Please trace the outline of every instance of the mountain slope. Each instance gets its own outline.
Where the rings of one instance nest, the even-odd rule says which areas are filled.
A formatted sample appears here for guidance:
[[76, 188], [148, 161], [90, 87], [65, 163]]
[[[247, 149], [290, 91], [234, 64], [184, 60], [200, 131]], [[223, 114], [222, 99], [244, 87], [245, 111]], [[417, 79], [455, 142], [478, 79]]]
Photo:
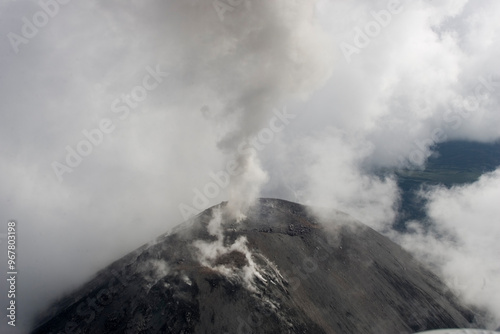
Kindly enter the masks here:
[[97, 274], [95, 278], [77, 291], [54, 305], [32, 333], [291, 333], [406, 333], [441, 328], [469, 327], [474, 320], [474, 314], [457, 302], [438, 278], [422, 266], [400, 247], [375, 231], [339, 213], [326, 225], [320, 225], [304, 206], [286, 201], [262, 198], [247, 214], [247, 218], [238, 223], [224, 215], [224, 203], [205, 211], [193, 219], [179, 226], [171, 233], [159, 237], [154, 244], [146, 245], [115, 262]]

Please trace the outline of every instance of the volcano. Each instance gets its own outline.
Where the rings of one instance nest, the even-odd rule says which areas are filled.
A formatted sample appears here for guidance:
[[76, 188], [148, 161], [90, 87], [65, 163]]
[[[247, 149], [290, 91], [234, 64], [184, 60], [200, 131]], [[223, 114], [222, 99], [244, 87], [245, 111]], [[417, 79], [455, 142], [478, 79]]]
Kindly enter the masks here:
[[207, 210], [108, 266], [78, 290], [58, 301], [40, 317], [32, 333], [223, 333], [371, 333], [402, 334], [442, 328], [466, 328], [477, 325], [475, 313], [460, 303], [439, 278], [399, 246], [377, 232], [342, 213], [334, 214], [321, 224], [306, 206], [278, 199], [260, 199], [240, 221], [224, 214], [227, 203], [222, 203]]

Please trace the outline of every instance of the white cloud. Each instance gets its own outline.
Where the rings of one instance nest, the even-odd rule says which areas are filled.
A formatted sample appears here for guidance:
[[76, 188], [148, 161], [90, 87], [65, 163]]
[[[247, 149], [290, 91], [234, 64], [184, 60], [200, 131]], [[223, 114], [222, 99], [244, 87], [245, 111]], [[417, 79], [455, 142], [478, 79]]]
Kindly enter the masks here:
[[325, 133], [312, 138], [303, 139], [295, 146], [290, 147], [291, 154], [297, 154], [302, 158], [294, 163], [293, 173], [285, 176], [294, 183], [294, 188], [302, 188], [298, 201], [331, 210], [340, 210], [365, 223], [379, 230], [383, 230], [390, 226], [395, 216], [395, 205], [399, 194], [395, 180], [389, 177], [385, 178], [372, 175], [363, 169], [362, 161], [371, 153], [373, 148], [370, 144], [336, 129], [331, 129]]
[[497, 202], [500, 197], [500, 169], [484, 175], [475, 183], [468, 185], [454, 187], [450, 189], [439, 187], [435, 187], [421, 194], [428, 200], [427, 209], [433, 228], [429, 233], [418, 227], [415, 234], [401, 235], [399, 239], [404, 247], [412, 251], [425, 261], [435, 267], [448, 284], [467, 302], [493, 311], [497, 327], [500, 320], [500, 268], [498, 260], [500, 256], [500, 207]]

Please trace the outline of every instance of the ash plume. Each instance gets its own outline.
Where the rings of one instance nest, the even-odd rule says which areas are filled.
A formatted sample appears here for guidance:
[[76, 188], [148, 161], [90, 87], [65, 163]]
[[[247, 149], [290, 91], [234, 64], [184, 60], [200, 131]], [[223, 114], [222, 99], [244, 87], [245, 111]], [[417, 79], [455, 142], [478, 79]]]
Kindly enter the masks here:
[[[237, 160], [239, 172], [231, 181], [228, 192], [229, 202], [228, 210], [236, 217], [243, 217], [245, 212], [258, 196], [261, 188], [268, 180], [266, 173], [262, 168], [257, 151], [246, 143], [257, 134], [271, 114], [273, 108], [305, 99], [329, 77], [331, 71], [327, 44], [324, 34], [315, 19], [315, 1], [270, 1], [244, 2], [238, 10], [226, 13], [222, 22], [207, 22], [205, 17], [199, 20], [207, 25], [191, 31], [202, 35], [195, 39], [196, 44], [210, 35], [211, 42], [195, 46], [185, 40], [192, 41], [195, 37], [188, 31], [183, 38], [182, 50], [193, 52], [192, 48], [197, 47], [195, 55], [190, 54], [188, 62], [184, 64], [185, 68], [197, 70], [190, 73], [193, 86], [204, 90], [211, 99], [209, 103], [212, 116], [209, 122], [222, 131], [218, 145], [227, 158]], [[180, 9], [193, 17], [204, 16], [211, 5], [201, 1], [180, 5]]]

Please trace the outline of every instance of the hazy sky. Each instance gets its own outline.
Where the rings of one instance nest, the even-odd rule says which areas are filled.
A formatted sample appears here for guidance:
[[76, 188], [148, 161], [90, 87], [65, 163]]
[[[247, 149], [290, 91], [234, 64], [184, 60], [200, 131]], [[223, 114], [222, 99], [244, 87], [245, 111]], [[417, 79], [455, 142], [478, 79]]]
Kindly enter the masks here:
[[[305, 203], [335, 207], [400, 240], [410, 249], [438, 266], [437, 271], [470, 301], [489, 307], [500, 318], [500, 267], [498, 263], [500, 169], [485, 176], [474, 185], [449, 189], [431, 189], [421, 194], [429, 200], [428, 212], [436, 232], [419, 231], [411, 237], [387, 233], [400, 195], [394, 179], [374, 176], [373, 168], [423, 167], [433, 144], [454, 138], [490, 142], [500, 139], [500, 2], [493, 0], [352, 1], [260, 0], [146, 0], [112, 1], [0, 0], [0, 220], [4, 234], [9, 218], [18, 221], [18, 324], [28, 326], [34, 314], [62, 293], [79, 285], [104, 266], [181, 222], [190, 214], [229, 198], [239, 208], [255, 196], [278, 197]], [[456, 242], [447, 244], [436, 236], [446, 231]], [[1, 303], [6, 303], [6, 293], [0, 292]], [[4, 250], [0, 258], [6, 272]], [[227, 175], [234, 174], [228, 186]], [[7, 291], [2, 281], [0, 291]]]

